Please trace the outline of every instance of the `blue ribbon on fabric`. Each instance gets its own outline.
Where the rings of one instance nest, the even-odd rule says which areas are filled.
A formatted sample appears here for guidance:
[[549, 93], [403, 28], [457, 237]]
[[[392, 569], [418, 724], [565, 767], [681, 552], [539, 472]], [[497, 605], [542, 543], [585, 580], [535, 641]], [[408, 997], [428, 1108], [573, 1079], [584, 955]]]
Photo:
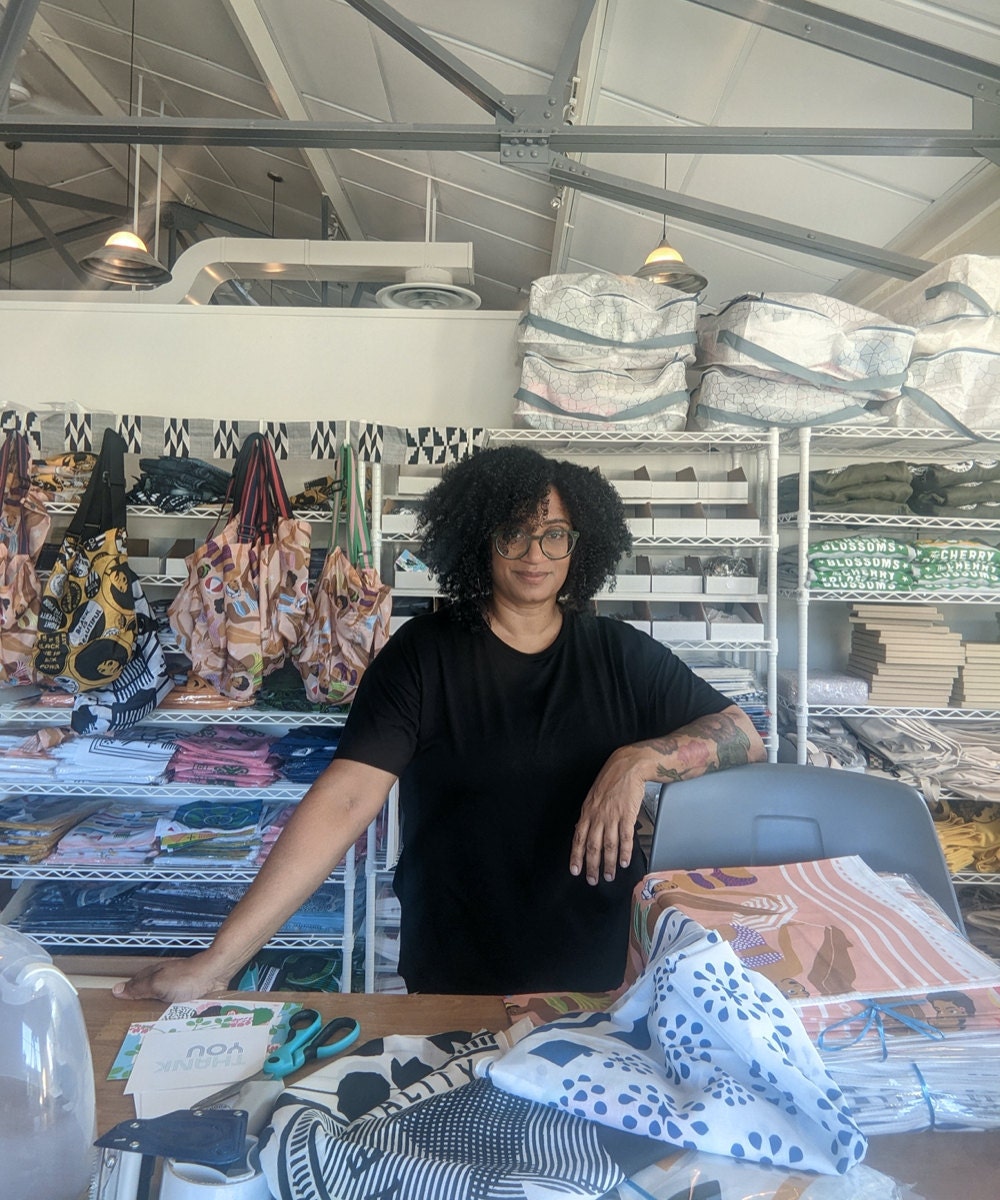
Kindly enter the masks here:
[[922, 1073], [916, 1063], [911, 1062], [910, 1066], [915, 1073], [920, 1087], [922, 1096], [928, 1108], [930, 1119], [929, 1129], [934, 1130], [936, 1123], [936, 1114], [931, 1093], [926, 1081]]
[[[818, 1035], [817, 1044], [821, 1050], [835, 1051], [845, 1049], [862, 1041], [874, 1027], [877, 1033], [881, 1049], [881, 1060], [885, 1061], [889, 1055], [885, 1037], [884, 1018], [889, 1017], [915, 1032], [935, 1041], [945, 1040], [944, 1033], [927, 1023], [899, 1010], [897, 1004], [871, 1000], [858, 1012], [831, 1024]], [[831, 1044], [826, 1042], [827, 1035], [839, 1028], [852, 1025], [858, 1021], [863, 1021], [862, 1028], [852, 1039]]]

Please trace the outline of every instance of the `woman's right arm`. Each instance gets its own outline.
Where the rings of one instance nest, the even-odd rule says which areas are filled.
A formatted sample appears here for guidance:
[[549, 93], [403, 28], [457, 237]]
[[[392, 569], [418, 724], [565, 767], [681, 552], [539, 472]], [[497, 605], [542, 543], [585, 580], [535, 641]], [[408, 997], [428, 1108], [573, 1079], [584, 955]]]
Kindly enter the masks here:
[[335, 758], [302, 798], [251, 885], [218, 930], [210, 947], [186, 959], [166, 959], [143, 969], [126, 982], [114, 985], [113, 995], [127, 999], [155, 999], [169, 1002], [198, 999], [227, 989], [229, 980], [312, 894], [328, 876], [380, 810], [396, 777], [390, 773], [358, 762]]

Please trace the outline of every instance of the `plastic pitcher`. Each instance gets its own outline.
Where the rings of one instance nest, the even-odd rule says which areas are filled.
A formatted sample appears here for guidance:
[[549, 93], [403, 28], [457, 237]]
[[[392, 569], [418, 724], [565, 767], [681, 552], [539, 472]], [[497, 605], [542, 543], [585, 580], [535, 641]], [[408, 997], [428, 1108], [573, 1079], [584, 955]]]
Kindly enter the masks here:
[[95, 1161], [95, 1087], [89, 1042], [77, 993], [43, 948], [29, 938], [0, 925], [0, 1194], [18, 1200], [84, 1200], [89, 1191]]

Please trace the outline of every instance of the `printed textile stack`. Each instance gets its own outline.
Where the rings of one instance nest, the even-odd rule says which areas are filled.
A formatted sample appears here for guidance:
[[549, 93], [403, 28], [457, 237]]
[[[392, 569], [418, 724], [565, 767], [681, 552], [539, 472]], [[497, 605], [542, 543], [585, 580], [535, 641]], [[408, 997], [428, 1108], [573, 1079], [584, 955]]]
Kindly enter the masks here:
[[964, 436], [974, 436], [974, 432], [1000, 429], [1000, 410], [995, 402], [1000, 383], [1000, 257], [961, 254], [936, 265], [881, 305], [888, 318], [918, 327], [901, 397], [892, 404], [892, 423], [899, 428], [945, 428]]
[[527, 311], [518, 326], [518, 350], [523, 363], [513, 416], [516, 424], [539, 429], [618, 429], [663, 432], [684, 429], [689, 401], [685, 366], [694, 360], [697, 297], [629, 276], [597, 274], [568, 274], [542, 277], [532, 283]]
[[744, 294], [730, 301], [717, 313], [698, 320], [698, 366], [702, 373], [692, 406], [689, 427], [700, 430], [781, 427], [837, 423], [884, 424], [883, 402], [900, 394], [913, 343], [914, 329], [828, 296], [809, 293]]
[[915, 560], [911, 566], [917, 587], [927, 590], [953, 589], [958, 590], [1000, 590], [1000, 549], [975, 539], [950, 540], [922, 539], [914, 543]]
[[176, 751], [171, 759], [167, 773], [171, 782], [197, 783], [239, 787], [265, 787], [279, 779], [279, 763], [271, 755], [271, 746], [277, 740], [275, 736], [234, 726], [219, 725], [205, 728], [176, 739]]
[[783, 994], [865, 1135], [929, 1128], [997, 1128], [1000, 1122], [1000, 965], [970, 944], [926, 894], [903, 876], [878, 876], [857, 856], [779, 866], [718, 868], [652, 873], [636, 888], [629, 975], [642, 971], [662, 925], [684, 917], [716, 932], [732, 947], [741, 965]]
[[912, 544], [878, 534], [860, 534], [828, 539], [809, 544], [806, 585], [814, 589], [877, 592], [909, 591], [915, 585], [912, 564], [916, 553]]
[[910, 509], [921, 515], [945, 517], [1000, 519], [1000, 462], [993, 460], [973, 460], [949, 466], [937, 464], [916, 465], [912, 477], [913, 494], [909, 502]]
[[929, 606], [871, 604], [854, 606], [851, 611], [851, 646], [846, 669], [848, 673], [868, 681], [869, 703], [877, 705], [947, 707], [964, 657], [961, 635], [950, 630], [939, 610]]

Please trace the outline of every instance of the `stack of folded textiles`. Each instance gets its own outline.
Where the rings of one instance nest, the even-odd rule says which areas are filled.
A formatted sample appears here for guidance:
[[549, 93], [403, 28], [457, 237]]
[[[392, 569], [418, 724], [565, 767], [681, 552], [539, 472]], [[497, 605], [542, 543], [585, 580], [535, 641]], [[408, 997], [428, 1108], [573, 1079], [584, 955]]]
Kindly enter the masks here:
[[949, 540], [921, 539], [914, 543], [915, 557], [912, 568], [917, 587], [927, 590], [953, 589], [957, 590], [1000, 589], [1000, 549], [976, 539]]
[[7, 797], [0, 802], [0, 861], [23, 863], [38, 863], [51, 853], [60, 839], [75, 825], [95, 810], [96, 801], [70, 797], [41, 797], [27, 795]]
[[174, 739], [138, 728], [113, 736], [96, 735], [68, 738], [50, 750], [49, 755], [56, 761], [52, 777], [63, 782], [90, 782], [124, 784], [157, 784], [163, 782], [175, 749]]
[[934, 464], [916, 465], [913, 470], [913, 494], [909, 507], [918, 514], [945, 517], [970, 517], [992, 519], [1000, 518], [1000, 462], [991, 460], [969, 462], [952, 466]]
[[846, 670], [868, 681], [869, 703], [883, 705], [942, 707], [948, 706], [964, 654], [960, 634], [951, 630], [938, 609], [925, 605], [875, 603], [854, 606], [850, 612], [851, 646]]
[[[809, 508], [814, 511], [876, 514], [881, 515], [903, 515], [910, 511], [908, 505], [913, 493], [913, 466], [903, 461], [863, 462], [832, 469], [812, 471], [809, 475]], [[778, 487], [778, 507], [780, 512], [794, 512], [799, 508], [799, 475], [781, 476]]]
[[213, 802], [196, 800], [178, 807], [172, 814], [161, 817], [156, 826], [156, 834], [159, 845], [157, 859], [177, 865], [198, 865], [206, 860], [231, 862], [237, 865], [252, 865], [257, 861], [262, 843], [263, 802], [259, 800]]
[[1000, 709], [1000, 643], [980, 643], [967, 641], [963, 644], [964, 662], [960, 667], [952, 700], [952, 706], [987, 709]]
[[50, 864], [62, 866], [107, 864], [117, 867], [142, 865], [153, 860], [157, 850], [157, 824], [164, 812], [163, 807], [152, 803], [145, 804], [124, 801], [107, 803], [83, 819], [64, 835], [46, 861]]
[[312, 783], [332, 761], [335, 755], [341, 730], [334, 728], [321, 728], [306, 726], [292, 730], [273, 744], [271, 754], [281, 762], [281, 775], [290, 781]]
[[857, 856], [791, 865], [661, 872], [648, 875], [635, 892], [629, 980], [643, 968], [658, 925], [675, 909], [728, 941], [745, 966], [760, 973], [785, 996], [866, 1135], [946, 1126], [971, 1129], [1000, 1127], [1000, 964], [972, 946], [954, 927], [938, 906], [906, 876], [878, 876]]
[[279, 763], [270, 756], [275, 736], [233, 725], [220, 725], [206, 728], [176, 739], [176, 750], [167, 769], [168, 778], [175, 783], [198, 783], [240, 787], [265, 787], [279, 779]]
[[916, 553], [912, 544], [879, 534], [859, 534], [824, 540], [809, 544], [807, 582], [810, 588], [827, 590], [882, 591], [892, 592], [910, 590], [914, 584], [912, 564]]

